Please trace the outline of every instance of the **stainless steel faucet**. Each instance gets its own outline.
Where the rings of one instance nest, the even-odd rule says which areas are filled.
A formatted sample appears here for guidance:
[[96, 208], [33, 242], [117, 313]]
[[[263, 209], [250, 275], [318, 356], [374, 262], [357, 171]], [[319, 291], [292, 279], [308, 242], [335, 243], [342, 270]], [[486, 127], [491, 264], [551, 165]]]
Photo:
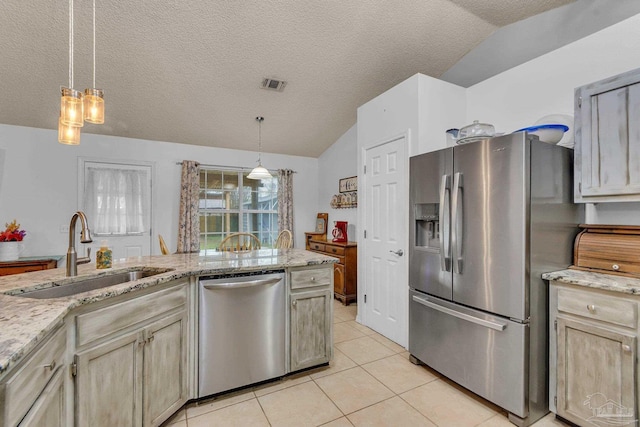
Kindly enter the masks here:
[[77, 276], [77, 265], [91, 262], [90, 255], [91, 248], [88, 248], [86, 257], [78, 258], [75, 248], [75, 228], [78, 217], [80, 218], [82, 227], [80, 243], [91, 243], [92, 241], [85, 214], [81, 211], [77, 211], [71, 218], [69, 230], [69, 247], [67, 252], [66, 265], [66, 277]]

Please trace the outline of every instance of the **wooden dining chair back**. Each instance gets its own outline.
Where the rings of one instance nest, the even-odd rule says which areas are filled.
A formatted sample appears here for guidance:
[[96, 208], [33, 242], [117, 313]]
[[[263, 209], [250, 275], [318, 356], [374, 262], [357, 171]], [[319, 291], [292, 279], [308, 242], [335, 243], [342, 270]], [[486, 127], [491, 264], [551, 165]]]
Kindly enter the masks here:
[[260, 240], [254, 235], [250, 233], [233, 233], [230, 234], [222, 240], [218, 248], [219, 251], [244, 252], [259, 249], [261, 248]]
[[274, 248], [279, 249], [287, 249], [292, 247], [293, 245], [292, 234], [290, 230], [285, 229], [280, 232], [275, 242], [274, 247]]
[[162, 254], [164, 255], [168, 255], [170, 253], [162, 236], [163, 235], [158, 234], [160, 249]]

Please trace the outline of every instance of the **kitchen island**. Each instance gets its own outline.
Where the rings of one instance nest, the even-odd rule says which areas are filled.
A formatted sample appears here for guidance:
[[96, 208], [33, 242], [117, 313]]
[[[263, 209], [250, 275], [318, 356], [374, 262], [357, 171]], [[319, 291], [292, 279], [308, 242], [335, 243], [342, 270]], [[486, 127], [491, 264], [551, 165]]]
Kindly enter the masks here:
[[[213, 277], [223, 275], [278, 270], [287, 271], [288, 282], [292, 282], [291, 273], [321, 271], [332, 268], [335, 258], [297, 249], [275, 250], [266, 249], [245, 253], [233, 253], [181, 254], [132, 258], [115, 262], [111, 270], [98, 270], [91, 264], [78, 266], [78, 276], [66, 279], [64, 269], [59, 269], [0, 277], [0, 372], [0, 400], [7, 406], [13, 405], [9, 399], [13, 379], [28, 367], [32, 359], [38, 359], [43, 347], [50, 347], [52, 341], [56, 342], [53, 354], [59, 354], [60, 362], [43, 361], [36, 371], [44, 370], [54, 376], [61, 376], [60, 402], [48, 406], [56, 408], [55, 416], [69, 420], [74, 416], [82, 418], [82, 408], [70, 403], [74, 398], [73, 388], [83, 384], [77, 377], [75, 386], [67, 380], [57, 366], [70, 367], [72, 375], [80, 377], [83, 367], [83, 357], [91, 355], [97, 347], [108, 345], [125, 332], [131, 332], [133, 348], [144, 348], [144, 360], [155, 360], [146, 352], [155, 336], [162, 338], [156, 329], [173, 319], [174, 337], [184, 344], [185, 352], [176, 356], [184, 365], [184, 392], [171, 404], [171, 408], [178, 407], [196, 396], [195, 326], [197, 322], [197, 278], [201, 276]], [[27, 298], [20, 295], [29, 291], [68, 285], [92, 277], [109, 275], [125, 271], [138, 271], [153, 270], [154, 275], [140, 279], [60, 298], [40, 299]], [[136, 425], [157, 425], [172, 414], [136, 403], [136, 407], [143, 407], [153, 413], [153, 417], [146, 417], [140, 413], [131, 418]], [[306, 289], [316, 290], [320, 284], [302, 282], [298, 285], [289, 283], [287, 299], [295, 299], [298, 304]], [[9, 425], [24, 414], [8, 414], [5, 407], [2, 425]], [[48, 376], [39, 389], [33, 389], [32, 403], [47, 383], [54, 381]], [[331, 325], [329, 321], [325, 338], [331, 347]], [[333, 283], [326, 283], [330, 301]], [[287, 309], [287, 315], [294, 319], [295, 309]], [[291, 354], [297, 353], [293, 350], [296, 340], [291, 336]], [[297, 324], [292, 328], [298, 334], [304, 333]], [[303, 366], [292, 360], [288, 368]], [[36, 379], [29, 377], [27, 384], [37, 383]], [[151, 405], [160, 399], [150, 396]], [[167, 312], [157, 311], [159, 307], [165, 307]], [[123, 324], [131, 319], [132, 325]], [[324, 361], [330, 357], [329, 350]]]

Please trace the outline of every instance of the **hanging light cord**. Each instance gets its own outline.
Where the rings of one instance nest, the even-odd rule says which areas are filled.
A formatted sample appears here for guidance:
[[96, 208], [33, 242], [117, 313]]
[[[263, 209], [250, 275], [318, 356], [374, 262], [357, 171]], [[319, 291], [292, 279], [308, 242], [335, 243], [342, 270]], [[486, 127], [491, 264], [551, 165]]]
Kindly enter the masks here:
[[259, 123], [259, 160], [259, 164], [261, 164], [261, 126], [262, 120], [258, 119]]
[[74, 47], [73, 30], [73, 0], [69, 0], [69, 89], [73, 88], [73, 51]]
[[264, 119], [265, 118], [260, 116], [255, 118], [258, 121], [259, 125], [259, 151], [258, 164], [261, 165], [261, 126], [262, 122]]
[[95, 90], [96, 86], [95, 80], [96, 60], [96, 50], [95, 46], [96, 40], [96, 29], [95, 19], [96, 13], [95, 0], [93, 0], [93, 86], [92, 86]]

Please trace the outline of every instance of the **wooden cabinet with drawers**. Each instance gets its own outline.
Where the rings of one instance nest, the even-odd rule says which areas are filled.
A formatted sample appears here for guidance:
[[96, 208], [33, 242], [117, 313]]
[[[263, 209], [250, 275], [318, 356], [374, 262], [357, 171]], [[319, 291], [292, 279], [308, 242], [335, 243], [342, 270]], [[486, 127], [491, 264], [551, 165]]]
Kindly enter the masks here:
[[357, 300], [357, 243], [353, 242], [339, 243], [311, 238], [307, 240], [308, 246], [307, 250], [320, 253], [338, 258], [338, 263], [334, 264], [334, 297], [346, 305]]
[[24, 273], [27, 272], [51, 269], [55, 269], [57, 266], [58, 259], [63, 258], [56, 256], [51, 258], [43, 257], [21, 258], [15, 261], [8, 261], [0, 262], [0, 276]]
[[638, 410], [637, 380], [638, 300], [623, 293], [618, 294], [585, 287], [572, 286], [550, 281], [550, 368], [555, 370], [550, 379], [551, 410], [564, 419], [581, 426], [591, 426], [596, 418], [606, 424], [614, 420], [619, 425], [637, 425]]

